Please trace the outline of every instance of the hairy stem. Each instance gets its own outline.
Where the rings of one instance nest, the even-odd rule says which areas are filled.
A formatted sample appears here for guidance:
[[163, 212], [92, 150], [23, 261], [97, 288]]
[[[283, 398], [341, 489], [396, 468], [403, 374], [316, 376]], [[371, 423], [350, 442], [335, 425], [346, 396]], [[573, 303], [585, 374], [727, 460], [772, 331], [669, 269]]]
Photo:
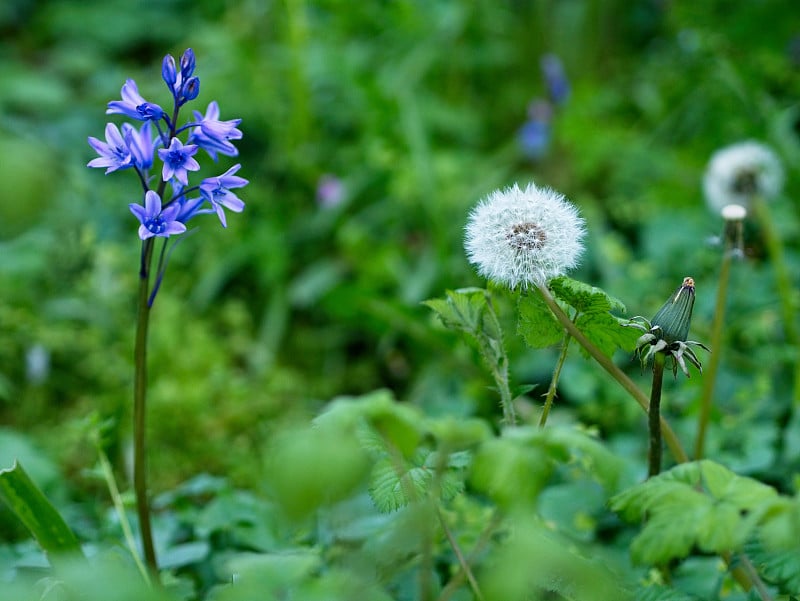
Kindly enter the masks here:
[[706, 432], [710, 416], [715, 383], [722, 353], [722, 334], [725, 314], [727, 294], [732, 258], [732, 250], [730, 245], [727, 241], [723, 256], [720, 273], [711, 332], [710, 347], [713, 351], [710, 356], [707, 369], [703, 379], [702, 393], [698, 421], [698, 427], [694, 457], [696, 461], [703, 458]]
[[147, 486], [146, 455], [146, 399], [147, 377], [147, 338], [150, 314], [149, 295], [150, 273], [153, 255], [153, 238], [144, 241], [142, 247], [138, 301], [137, 325], [134, 354], [135, 363], [134, 386], [134, 420], [133, 427], [134, 453], [133, 476], [137, 510], [145, 560], [153, 575], [157, 580], [157, 561], [153, 542]]
[[540, 428], [545, 426], [555, 397], [557, 386], [560, 376], [561, 371], [566, 359], [569, 346], [572, 339], [572, 335], [566, 334], [562, 344], [562, 348], [557, 361], [548, 390], [539, 423]]
[[648, 454], [648, 477], [654, 476], [661, 472], [662, 454], [662, 440], [660, 408], [663, 380], [663, 376], [666, 356], [662, 353], [658, 352], [654, 354], [653, 376], [650, 401], [648, 412], [649, 445]]
[[[539, 289], [546, 303], [554, 315], [571, 336], [600, 364], [645, 411], [649, 412], [649, 401], [647, 397], [625, 373], [607, 356], [590, 341], [586, 337], [575, 325], [557, 303], [547, 287], [542, 284]], [[673, 457], [677, 463], [683, 463], [689, 460], [674, 432], [666, 421], [661, 417], [661, 430], [666, 443]]]
[[[514, 427], [517, 422], [515, 410], [513, 404], [513, 398], [510, 390], [508, 370], [508, 360], [503, 343], [498, 345], [500, 354], [497, 358], [497, 348], [492, 346], [486, 336], [479, 335], [478, 340], [484, 360], [489, 366], [500, 396], [501, 405], [503, 413], [503, 422], [506, 427]], [[491, 318], [497, 325], [499, 332], [499, 321], [490, 298], [487, 295], [487, 306], [491, 314]]]

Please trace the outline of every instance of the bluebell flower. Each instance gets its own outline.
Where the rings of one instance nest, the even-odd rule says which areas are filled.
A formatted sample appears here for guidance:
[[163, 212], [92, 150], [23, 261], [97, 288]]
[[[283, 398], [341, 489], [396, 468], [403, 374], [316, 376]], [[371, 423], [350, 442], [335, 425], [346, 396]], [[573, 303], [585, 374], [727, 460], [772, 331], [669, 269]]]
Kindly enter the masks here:
[[316, 198], [320, 206], [326, 208], [332, 208], [338, 206], [344, 200], [345, 194], [345, 188], [343, 182], [339, 178], [334, 175], [328, 174], [321, 176], [317, 184]]
[[150, 128], [150, 121], [145, 121], [139, 130], [126, 123], [122, 125], [125, 142], [132, 156], [133, 162], [136, 167], [143, 172], [147, 170], [153, 165], [154, 153], [153, 139]]
[[540, 60], [540, 64], [546, 84], [553, 102], [558, 105], [563, 104], [568, 98], [570, 94], [570, 84], [565, 72], [563, 64], [559, 57], [554, 54], [544, 54]]
[[133, 157], [124, 137], [115, 124], [107, 123], [105, 130], [106, 143], [94, 137], [88, 137], [88, 142], [92, 147], [100, 156], [90, 161], [86, 166], [95, 168], [106, 167], [106, 174], [110, 173], [116, 170], [130, 168], [133, 164]]
[[128, 79], [121, 89], [121, 94], [122, 100], [109, 102], [106, 114], [123, 114], [131, 118], [142, 121], [149, 120], [159, 121], [164, 115], [164, 110], [158, 105], [147, 101], [138, 93], [138, 88], [134, 80]]
[[215, 160], [218, 153], [228, 156], [238, 156], [238, 151], [229, 140], [237, 140], [242, 138], [242, 132], [236, 127], [242, 119], [236, 119], [224, 121], [219, 120], [220, 113], [217, 101], [212, 101], [208, 106], [205, 116], [198, 111], [194, 111], [195, 121], [197, 125], [193, 130], [188, 140], [202, 148]]
[[173, 137], [168, 148], [158, 150], [158, 154], [164, 163], [162, 174], [163, 181], [168, 181], [174, 177], [184, 185], [188, 185], [188, 171], [198, 171], [200, 168], [199, 164], [193, 157], [199, 148], [195, 145], [191, 144], [183, 145], [179, 138]]
[[541, 99], [535, 99], [528, 106], [528, 119], [519, 130], [517, 136], [521, 150], [529, 159], [538, 159], [545, 155], [549, 147], [551, 135], [552, 106], [545, 100]]
[[241, 165], [236, 164], [220, 176], [211, 178], [204, 179], [200, 185], [200, 192], [212, 205], [218, 216], [223, 226], [226, 227], [226, 219], [223, 207], [235, 212], [242, 212], [245, 206], [244, 202], [233, 193], [231, 189], [243, 187], [250, 183], [246, 179], [233, 175], [240, 169]]
[[138, 233], [141, 240], [145, 240], [151, 237], [156, 236], [167, 238], [171, 235], [185, 232], [187, 227], [176, 219], [181, 207], [177, 202], [170, 203], [162, 212], [162, 204], [160, 196], [154, 191], [148, 190], [145, 195], [145, 201], [144, 206], [133, 203], [129, 205], [131, 211], [141, 223]]

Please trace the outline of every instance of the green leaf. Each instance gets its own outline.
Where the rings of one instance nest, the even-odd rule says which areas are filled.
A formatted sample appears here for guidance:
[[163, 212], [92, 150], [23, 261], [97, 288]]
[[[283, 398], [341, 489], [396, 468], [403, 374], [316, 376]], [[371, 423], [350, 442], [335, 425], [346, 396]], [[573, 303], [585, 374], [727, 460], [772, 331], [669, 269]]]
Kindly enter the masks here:
[[66, 554], [83, 554], [78, 541], [59, 513], [27, 474], [20, 463], [16, 460], [11, 468], [0, 470], [0, 497], [24, 524], [47, 554], [51, 561], [58, 561], [58, 556]]
[[376, 463], [372, 471], [371, 480], [369, 491], [375, 505], [382, 512], [387, 513], [398, 509], [423, 498], [430, 482], [433, 472], [422, 466], [416, 466], [406, 463], [400, 466], [396, 465], [388, 456]]
[[[708, 460], [680, 465], [641, 484], [634, 486], [611, 499], [611, 508], [630, 520], [641, 520], [646, 514], [647, 520], [640, 534], [635, 537], [631, 547], [632, 555], [636, 562], [650, 564], [664, 562], [685, 556], [694, 545], [704, 551], [717, 553], [740, 550], [748, 538], [763, 524], [760, 531], [768, 531], [770, 519], [780, 519], [781, 508], [776, 505], [777, 492], [755, 480], [739, 476], [723, 466]], [[786, 523], [781, 526], [785, 528], [790, 526]], [[798, 533], [795, 527], [795, 542]]]
[[641, 333], [638, 329], [621, 326], [620, 320], [607, 312], [590, 312], [581, 314], [576, 321], [576, 327], [584, 333], [604, 354], [611, 356], [617, 348], [632, 352]]
[[781, 551], [770, 551], [758, 540], [749, 541], [745, 548], [746, 553], [761, 574], [770, 581], [781, 586], [784, 591], [800, 591], [800, 553], [797, 547], [797, 538], [793, 548]]
[[609, 295], [601, 289], [570, 278], [566, 276], [561, 276], [550, 281], [549, 286], [556, 298], [565, 302], [574, 308], [580, 313], [617, 311], [623, 314], [626, 310], [625, 305], [617, 299]]
[[483, 318], [488, 300], [488, 293], [485, 289], [473, 288], [467, 288], [454, 291], [446, 291], [446, 299], [433, 299], [422, 302], [435, 311], [447, 328], [462, 330], [474, 334], [482, 329]]
[[518, 311], [519, 317], [517, 331], [531, 348], [544, 348], [556, 344], [562, 340], [565, 335], [564, 328], [557, 320], [545, 303], [538, 291], [534, 291], [521, 296], [518, 305]]

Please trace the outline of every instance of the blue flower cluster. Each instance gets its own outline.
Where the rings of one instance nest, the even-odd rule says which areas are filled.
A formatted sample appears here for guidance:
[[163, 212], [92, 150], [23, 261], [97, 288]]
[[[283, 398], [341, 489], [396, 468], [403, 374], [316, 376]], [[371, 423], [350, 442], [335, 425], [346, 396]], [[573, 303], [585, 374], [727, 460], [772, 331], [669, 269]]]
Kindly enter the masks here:
[[[186, 222], [198, 214], [216, 213], [225, 228], [227, 223], [224, 208], [237, 213], [244, 210], [244, 203], [232, 190], [246, 186], [249, 181], [236, 175], [242, 165], [238, 163], [219, 176], [203, 179], [199, 185], [189, 187], [189, 172], [200, 171], [200, 165], [194, 157], [201, 148], [216, 162], [218, 154], [237, 157], [238, 151], [232, 142], [242, 138], [242, 133], [237, 127], [242, 119], [220, 120], [219, 104], [212, 100], [204, 114], [193, 110], [193, 119], [179, 126], [178, 119], [181, 107], [199, 96], [200, 80], [195, 75], [195, 54], [188, 48], [181, 57], [179, 66], [172, 55], [165, 55], [162, 65], [162, 77], [173, 97], [173, 109], [170, 115], [157, 104], [149, 102], [142, 97], [134, 80], [128, 79], [121, 89], [121, 100], [109, 102], [106, 114], [120, 114], [143, 124], [138, 128], [123, 122], [121, 129], [112, 123], [106, 124], [105, 142], [93, 137], [88, 137], [89, 145], [100, 155], [88, 163], [89, 167], [106, 168], [106, 173], [132, 168], [136, 171], [144, 189], [144, 204], [130, 204], [130, 210], [140, 222], [139, 237], [143, 240], [156, 236], [166, 237], [186, 231]], [[155, 189], [150, 187], [154, 177], [150, 172], [156, 157], [162, 162], [161, 176]], [[180, 134], [186, 134], [186, 144], [179, 139]], [[165, 194], [167, 182], [172, 194]]]

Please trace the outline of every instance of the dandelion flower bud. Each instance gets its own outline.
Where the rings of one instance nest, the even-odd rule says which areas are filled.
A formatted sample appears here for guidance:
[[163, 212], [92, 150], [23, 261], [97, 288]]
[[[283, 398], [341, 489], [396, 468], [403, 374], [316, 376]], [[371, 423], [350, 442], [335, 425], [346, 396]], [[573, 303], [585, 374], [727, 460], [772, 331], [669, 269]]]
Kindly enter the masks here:
[[784, 172], [778, 157], [769, 147], [754, 141], [746, 141], [720, 149], [712, 156], [704, 175], [703, 186], [707, 203], [714, 212], [721, 212], [728, 205], [736, 204], [748, 209], [753, 197], [758, 196], [768, 199], [778, 194], [783, 186]]
[[539, 286], [575, 267], [584, 249], [582, 241], [585, 234], [584, 221], [579, 215], [575, 206], [554, 190], [530, 184], [522, 190], [516, 184], [504, 190], [498, 190], [485, 197], [471, 212], [466, 229], [465, 249], [469, 261], [475, 265], [482, 276], [513, 289]]

